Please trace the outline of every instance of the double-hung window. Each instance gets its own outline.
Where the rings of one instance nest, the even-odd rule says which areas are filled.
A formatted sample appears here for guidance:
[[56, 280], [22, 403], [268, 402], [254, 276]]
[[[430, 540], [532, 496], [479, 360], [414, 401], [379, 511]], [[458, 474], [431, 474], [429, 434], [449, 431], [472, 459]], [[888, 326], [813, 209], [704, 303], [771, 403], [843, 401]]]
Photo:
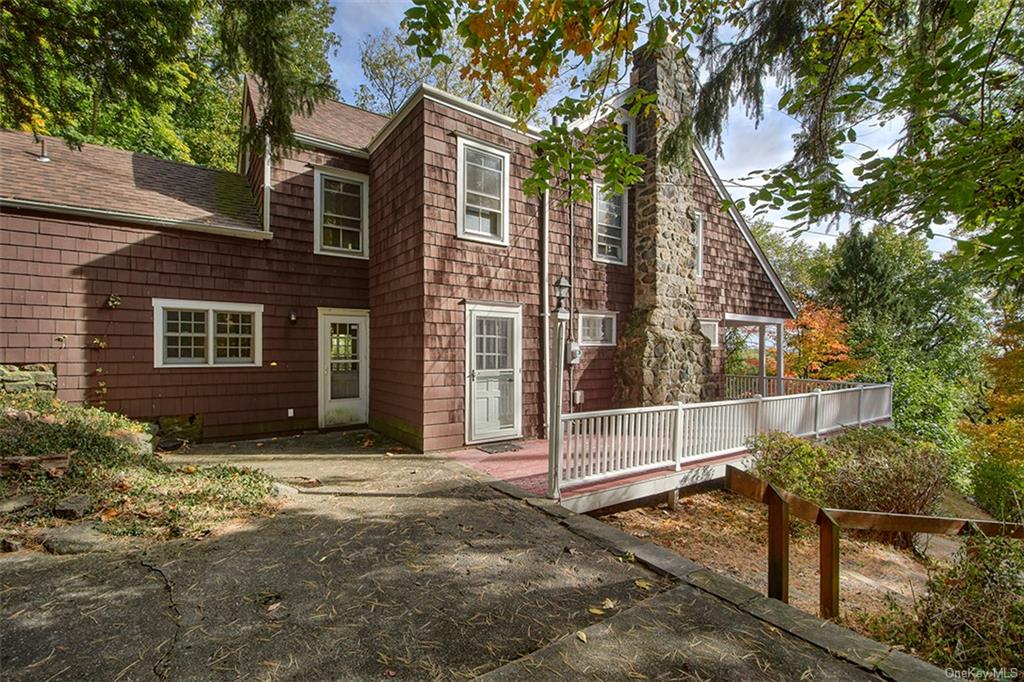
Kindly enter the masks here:
[[154, 299], [154, 367], [200, 366], [262, 366], [262, 305], [200, 301]]
[[579, 317], [579, 337], [581, 346], [614, 346], [616, 342], [616, 317], [614, 313], [581, 313]]
[[593, 215], [593, 258], [598, 261], [615, 264], [626, 264], [627, 260], [628, 237], [627, 216], [628, 206], [626, 193], [616, 194], [607, 192], [596, 182], [594, 188]]
[[317, 168], [314, 172], [315, 193], [314, 198], [314, 252], [320, 254], [361, 258], [366, 258], [368, 253], [367, 235], [369, 182], [368, 176], [338, 169]]
[[507, 151], [491, 147], [470, 139], [459, 137], [457, 145], [457, 210], [458, 236], [467, 239], [504, 245], [509, 244], [508, 224], [509, 162], [510, 156]]

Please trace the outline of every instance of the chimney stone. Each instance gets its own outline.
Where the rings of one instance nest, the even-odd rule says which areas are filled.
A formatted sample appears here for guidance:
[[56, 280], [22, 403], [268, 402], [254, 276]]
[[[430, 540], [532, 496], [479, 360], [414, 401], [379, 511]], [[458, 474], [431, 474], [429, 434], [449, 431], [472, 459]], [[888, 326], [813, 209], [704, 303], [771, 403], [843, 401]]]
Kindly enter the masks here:
[[[640, 89], [657, 94], [658, 115], [639, 116], [635, 123], [636, 152], [645, 157], [642, 180], [630, 190], [635, 193], [635, 215], [632, 227], [634, 284], [634, 310], [621, 335], [617, 356], [618, 402], [625, 406], [655, 405], [678, 401], [695, 402], [701, 398], [710, 363], [710, 341], [701, 333], [696, 308], [696, 233], [693, 216], [692, 156], [686, 149], [693, 97], [691, 63], [681, 58], [674, 46], [649, 51], [645, 45], [634, 52], [634, 76]], [[682, 134], [676, 129], [683, 122]]]

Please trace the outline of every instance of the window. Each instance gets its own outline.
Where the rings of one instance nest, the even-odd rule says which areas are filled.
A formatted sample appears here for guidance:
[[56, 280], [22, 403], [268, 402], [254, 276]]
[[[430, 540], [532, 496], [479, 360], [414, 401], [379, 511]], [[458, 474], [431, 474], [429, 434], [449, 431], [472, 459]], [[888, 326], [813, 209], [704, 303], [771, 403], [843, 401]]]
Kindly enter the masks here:
[[314, 174], [315, 191], [314, 200], [314, 213], [315, 253], [329, 255], [363, 258], [367, 257], [368, 190], [369, 184], [367, 176], [342, 170], [316, 168]]
[[509, 153], [465, 138], [459, 138], [457, 150], [457, 216], [459, 237], [478, 241], [508, 245], [508, 225]]
[[616, 316], [612, 313], [581, 313], [579, 319], [579, 337], [581, 346], [614, 346], [616, 342]]
[[624, 111], [619, 111], [616, 118], [623, 132], [625, 139], [627, 150], [631, 153], [635, 153], [635, 121], [629, 114]]
[[694, 232], [695, 254], [695, 268], [697, 277], [703, 277], [704, 229], [704, 213], [697, 211], [694, 214]]
[[593, 209], [593, 258], [598, 261], [615, 264], [626, 264], [627, 234], [627, 215], [628, 207], [626, 194], [608, 194], [595, 182]]
[[717, 348], [719, 345], [719, 329], [717, 321], [711, 320], [701, 320], [700, 323], [701, 327], [701, 331], [710, 341], [711, 348]]
[[262, 366], [262, 305], [162, 299], [154, 299], [154, 367], [235, 365], [240, 366]]

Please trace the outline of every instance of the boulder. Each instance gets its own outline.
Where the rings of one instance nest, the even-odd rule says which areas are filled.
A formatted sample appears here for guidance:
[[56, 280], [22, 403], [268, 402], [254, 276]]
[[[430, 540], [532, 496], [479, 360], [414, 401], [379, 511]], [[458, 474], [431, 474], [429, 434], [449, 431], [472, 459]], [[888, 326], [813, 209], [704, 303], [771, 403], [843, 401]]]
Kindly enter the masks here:
[[22, 543], [16, 540], [9, 538], [3, 538], [0, 542], [0, 552], [6, 553], [19, 551], [22, 547]]
[[113, 540], [95, 529], [92, 524], [83, 523], [74, 525], [47, 529], [38, 533], [36, 538], [48, 552], [55, 554], [77, 554], [108, 549]]
[[29, 392], [34, 391], [36, 387], [34, 382], [30, 380], [26, 381], [10, 381], [6, 378], [4, 378], [3, 388], [6, 392], [15, 393]]
[[0, 500], [0, 514], [9, 514], [21, 511], [32, 506], [34, 502], [34, 496], [30, 495], [20, 495]]
[[60, 502], [54, 509], [54, 516], [64, 519], [80, 519], [92, 510], [93, 500], [90, 496], [84, 495], [74, 495]]

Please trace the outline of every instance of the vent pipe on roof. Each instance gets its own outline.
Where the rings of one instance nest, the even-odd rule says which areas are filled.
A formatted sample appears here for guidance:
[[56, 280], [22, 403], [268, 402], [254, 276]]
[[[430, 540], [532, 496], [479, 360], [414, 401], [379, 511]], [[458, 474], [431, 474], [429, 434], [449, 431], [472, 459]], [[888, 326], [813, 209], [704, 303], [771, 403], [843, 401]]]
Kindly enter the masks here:
[[46, 139], [42, 138], [40, 140], [41, 149], [39, 154], [37, 158], [38, 161], [46, 163], [51, 161], [51, 158], [47, 155], [46, 144]]

